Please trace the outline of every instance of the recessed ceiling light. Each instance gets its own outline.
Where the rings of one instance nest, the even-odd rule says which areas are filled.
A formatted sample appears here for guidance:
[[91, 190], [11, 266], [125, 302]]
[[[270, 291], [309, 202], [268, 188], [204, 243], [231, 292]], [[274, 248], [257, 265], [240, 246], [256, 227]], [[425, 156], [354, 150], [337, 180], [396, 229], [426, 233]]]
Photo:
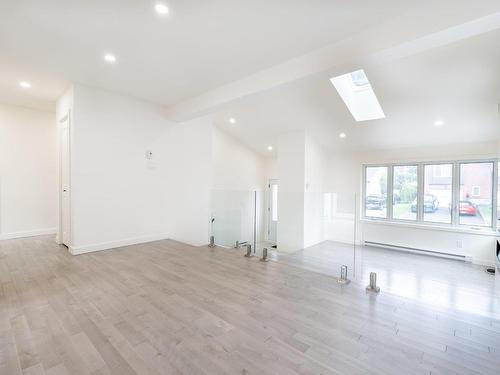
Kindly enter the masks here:
[[439, 127], [443, 126], [444, 125], [444, 121], [442, 120], [437, 120], [434, 122], [434, 126]]
[[162, 3], [157, 3], [155, 6], [155, 10], [158, 14], [163, 15], [164, 15], [168, 14], [169, 10], [167, 6], [168, 5], [166, 5]]
[[107, 62], [112, 64], [116, 62], [116, 56], [112, 54], [108, 54], [110, 53], [104, 55], [104, 60]]
[[266, 148], [270, 151], [274, 150], [273, 149], [273, 146], [269, 146]]
[[26, 89], [31, 88], [31, 83], [27, 81], [20, 81], [19, 84], [19, 86]]
[[236, 123], [236, 119], [234, 118], [230, 118], [229, 121], [229, 123], [234, 124]]
[[347, 135], [345, 134], [347, 133], [341, 132], [339, 135], [340, 138], [346, 138]]

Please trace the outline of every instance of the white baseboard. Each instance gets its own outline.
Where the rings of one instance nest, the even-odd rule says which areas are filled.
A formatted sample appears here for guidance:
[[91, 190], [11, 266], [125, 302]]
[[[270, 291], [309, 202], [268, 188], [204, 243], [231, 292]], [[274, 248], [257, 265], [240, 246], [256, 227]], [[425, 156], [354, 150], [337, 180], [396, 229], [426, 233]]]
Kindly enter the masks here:
[[69, 246], [69, 252], [73, 255], [78, 255], [93, 252], [101, 251], [116, 248], [138, 244], [161, 240], [168, 239], [169, 237], [167, 234], [163, 233], [161, 234], [144, 236], [126, 239], [106, 242], [95, 244], [80, 246]]
[[56, 228], [50, 228], [46, 229], [42, 229], [26, 231], [8, 233], [4, 233], [0, 234], [0, 240], [14, 239], [18, 238], [31, 237], [37, 236], [46, 235], [56, 234]]

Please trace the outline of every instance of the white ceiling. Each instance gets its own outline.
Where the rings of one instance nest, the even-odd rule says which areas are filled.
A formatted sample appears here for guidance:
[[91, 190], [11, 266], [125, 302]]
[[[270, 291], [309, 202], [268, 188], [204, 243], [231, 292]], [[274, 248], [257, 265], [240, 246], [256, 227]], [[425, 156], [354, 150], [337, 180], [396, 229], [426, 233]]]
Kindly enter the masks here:
[[[268, 156], [267, 145], [275, 145], [279, 134], [291, 130], [308, 129], [325, 148], [333, 152], [377, 150], [389, 148], [428, 146], [459, 143], [492, 141], [499, 138], [500, 124], [498, 110], [500, 97], [500, 31], [494, 31], [443, 47], [380, 65], [371, 66], [365, 70], [386, 115], [385, 119], [362, 122], [355, 122], [342, 100], [329, 80], [329, 74], [321, 74], [280, 86], [275, 89], [241, 99], [226, 106], [218, 112], [216, 117], [218, 126], [244, 142], [256, 151]], [[434, 122], [441, 118], [446, 124], [440, 128], [434, 127]], [[228, 117], [235, 117], [238, 121], [234, 126], [227, 122]], [[338, 135], [344, 131], [348, 138], [340, 139]]]
[[[257, 151], [267, 155], [267, 145], [274, 144], [280, 132], [307, 128], [331, 151], [387, 148], [490, 140], [498, 138], [499, 58], [500, 33], [496, 31], [476, 36], [478, 27], [492, 30], [499, 28], [500, 18], [484, 19], [489, 15], [500, 15], [500, 2], [496, 0], [427, 0], [414, 1], [388, 0], [252, 0], [163, 0], [170, 8], [170, 14], [163, 18], [154, 13], [154, 0], [0, 0], [0, 102], [54, 111], [55, 101], [70, 84], [74, 82], [133, 96], [172, 108], [201, 108], [215, 114], [219, 125]], [[330, 65], [337, 61], [336, 74], [346, 73], [343, 63], [355, 61], [357, 65], [349, 68], [364, 68], [387, 116], [384, 120], [355, 123], [328, 79], [334, 73], [325, 73], [325, 62]], [[417, 45], [406, 58], [392, 58], [378, 64], [358, 58], [398, 45], [403, 56], [408, 49], [404, 43], [449, 28], [458, 42], [416, 54]], [[118, 64], [108, 65], [102, 59], [106, 52], [116, 53]], [[34, 85], [29, 91], [18, 87], [19, 80], [28, 80]], [[446, 120], [445, 126], [438, 129], [431, 125], [438, 118]], [[435, 33], [432, 42], [439, 44], [448, 36]], [[452, 28], [477, 19], [484, 20], [459, 29]], [[238, 118], [235, 125], [228, 125], [228, 117]], [[342, 131], [347, 133], [347, 138], [341, 141], [337, 134]]]
[[[38, 99], [50, 102], [55, 100], [72, 81], [131, 95], [164, 105], [170, 105], [338, 40], [394, 17], [408, 9], [400, 0], [361, 0], [347, 2], [343, 0], [251, 0], [164, 0], [170, 8], [169, 16], [161, 18], [154, 11], [155, 1], [141, 0], [1, 0], [0, 5], [0, 100], [30, 105]], [[28, 98], [26, 93], [19, 94], [17, 84], [22, 78], [32, 81], [33, 87]], [[114, 66], [106, 66], [101, 57], [108, 51], [117, 55], [118, 63]]]

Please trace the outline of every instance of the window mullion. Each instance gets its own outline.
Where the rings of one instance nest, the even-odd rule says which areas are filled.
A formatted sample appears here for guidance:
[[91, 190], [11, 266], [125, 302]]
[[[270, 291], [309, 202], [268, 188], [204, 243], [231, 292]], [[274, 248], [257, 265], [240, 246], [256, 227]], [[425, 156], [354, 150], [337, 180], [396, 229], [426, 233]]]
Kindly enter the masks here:
[[366, 191], [367, 177], [366, 179], [367, 171], [367, 166], [363, 166], [363, 170], [362, 183], [363, 184], [362, 188], [361, 207], [362, 211], [361, 214], [363, 218], [367, 218], [366, 211]]
[[458, 206], [459, 208], [460, 192], [460, 163], [454, 161], [453, 165], [452, 188], [452, 226], [459, 226], [459, 211]]
[[497, 229], [498, 217], [497, 207], [498, 193], [498, 160], [494, 160], [493, 163], [493, 181], [492, 185], [493, 189], [492, 194], [492, 227], [493, 229]]
[[387, 185], [387, 219], [389, 220], [393, 220], [393, 183], [394, 185], [393, 176], [393, 165], [391, 164], [392, 165], [388, 165], [388, 169], [387, 174], [388, 172]]
[[417, 165], [417, 216], [416, 221], [420, 223], [421, 222], [423, 222], [423, 218], [424, 190], [424, 180], [423, 163], [422, 165], [421, 163]]

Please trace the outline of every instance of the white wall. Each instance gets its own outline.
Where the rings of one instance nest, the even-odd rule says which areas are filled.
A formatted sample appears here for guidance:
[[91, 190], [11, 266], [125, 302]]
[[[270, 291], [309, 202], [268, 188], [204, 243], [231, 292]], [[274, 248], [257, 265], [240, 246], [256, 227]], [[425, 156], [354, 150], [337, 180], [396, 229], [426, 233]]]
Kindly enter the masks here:
[[253, 238], [254, 216], [255, 214], [256, 234], [256, 242], [260, 243], [266, 239], [267, 221], [267, 182], [266, 178], [267, 164], [266, 159], [248, 147], [219, 128], [214, 127], [212, 134], [212, 150], [213, 154], [212, 205], [213, 214], [223, 215], [222, 219], [213, 224], [217, 243], [227, 246], [233, 245], [235, 241], [248, 241]]
[[[166, 184], [167, 170], [162, 162], [161, 137], [169, 124], [164, 118], [160, 108], [148, 103], [79, 85], [74, 87], [73, 121], [71, 125], [71, 176], [72, 244], [70, 250], [74, 253], [78, 253], [123, 245], [167, 236], [166, 214], [161, 199]], [[155, 153], [152, 162], [147, 161], [145, 157], [146, 150], [151, 150]]]
[[[352, 194], [357, 194], [357, 215], [361, 215], [361, 208], [359, 207], [362, 181], [362, 164], [369, 163], [435, 161], [486, 158], [498, 157], [498, 145], [496, 141], [486, 143], [454, 145], [414, 149], [401, 149], [389, 150], [366, 153], [355, 153], [339, 155], [333, 155], [329, 158], [326, 187], [327, 190], [338, 193], [346, 202]], [[473, 233], [438, 230], [420, 227], [399, 226], [366, 222], [359, 223], [357, 230], [357, 242], [370, 241], [443, 252], [453, 254], [464, 255], [471, 258], [474, 263], [485, 264], [493, 264], [495, 237]], [[345, 215], [344, 219], [340, 217], [334, 227], [345, 229], [328, 233], [327, 239], [349, 242], [349, 236], [344, 236], [348, 229], [353, 227], [352, 215]]]
[[0, 239], [10, 238], [41, 234], [55, 233], [57, 222], [57, 128], [54, 114], [7, 105], [0, 105]]
[[305, 151], [306, 147], [305, 138], [305, 133], [301, 131], [285, 133], [278, 138], [278, 159], [277, 164], [279, 184], [277, 242], [279, 251], [290, 252], [300, 249], [304, 247], [304, 200], [305, 178]]
[[212, 135], [213, 149], [213, 189], [222, 190], [245, 191], [263, 191], [267, 185], [266, 178], [266, 163], [264, 158], [233, 137], [214, 126]]
[[323, 224], [324, 220], [323, 213], [324, 208], [323, 203], [323, 196], [325, 185], [327, 155], [322, 149], [311, 137], [306, 135], [305, 146], [305, 172], [304, 176], [305, 180], [304, 211], [304, 247], [308, 247], [316, 244], [324, 240], [324, 228]]
[[164, 164], [161, 170], [165, 178], [165, 185], [161, 194], [164, 198], [166, 203], [163, 209], [168, 218], [166, 222], [168, 229], [169, 237], [181, 241], [195, 245], [207, 244], [209, 240], [210, 200], [210, 192], [212, 185], [212, 137], [213, 121], [209, 116], [177, 124], [167, 129], [161, 140], [162, 159]]
[[476, 233], [465, 233], [434, 229], [429, 229], [407, 226], [376, 224], [368, 223], [364, 222], [362, 232], [365, 241], [389, 244], [395, 246], [400, 246], [458, 255], [465, 256], [467, 260], [477, 264], [490, 265], [495, 265], [496, 237], [492, 235], [483, 235]]
[[[134, 99], [78, 85], [73, 90], [73, 104], [70, 95], [59, 102], [58, 115], [72, 107], [72, 186], [71, 191], [73, 236], [72, 251], [78, 253], [168, 237], [198, 245], [207, 243], [210, 231], [211, 189], [240, 190], [265, 189], [268, 177], [278, 177], [280, 186], [279, 204], [278, 241], [281, 251], [291, 251], [315, 244], [323, 238], [343, 239], [321, 226], [322, 208], [322, 191], [339, 193], [339, 201], [345, 201], [342, 196], [361, 192], [361, 164], [368, 163], [398, 161], [439, 160], [480, 157], [496, 155], [497, 143], [474, 145], [465, 145], [413, 150], [393, 150], [363, 154], [345, 154], [326, 157], [321, 149], [302, 132], [285, 133], [278, 140], [278, 161], [265, 160], [218, 129], [214, 129], [212, 118], [206, 117], [175, 125], [166, 120], [160, 107]], [[460, 239], [464, 255], [471, 255], [476, 262], [489, 262], [489, 247], [494, 237], [476, 239], [479, 235], [417, 228], [384, 229], [364, 222], [360, 227], [358, 240], [374, 240], [397, 244], [398, 240], [405, 239], [405, 246], [427, 247], [435, 243], [440, 243], [439, 251], [457, 252], [452, 246]], [[345, 209], [344, 223], [347, 227], [355, 215]], [[152, 162], [145, 159], [146, 150], [152, 150], [154, 155]], [[338, 222], [330, 228], [344, 228]], [[339, 232], [346, 234], [345, 228]]]
[[279, 137], [277, 171], [279, 181], [277, 242], [279, 251], [289, 252], [314, 245], [324, 240], [323, 213], [323, 194], [325, 186], [325, 179], [327, 159], [327, 155], [317, 143], [304, 131], [285, 133]]
[[274, 158], [266, 158], [265, 165], [265, 178], [266, 184], [269, 180], [274, 179], [278, 179], [278, 171], [277, 158], [273, 157]]
[[[72, 241], [71, 250], [75, 254], [168, 237], [195, 245], [207, 244], [210, 231], [210, 195], [213, 188], [228, 190], [265, 190], [265, 162], [260, 156], [214, 127], [212, 117], [204, 117], [182, 123], [172, 124], [166, 119], [162, 108], [131, 98], [83, 86], [77, 85], [59, 100], [58, 112], [61, 117], [70, 109], [72, 113], [71, 143], [72, 147], [71, 164]], [[151, 162], [145, 159], [146, 150], [151, 150], [154, 156]]]
[[[62, 117], [70, 109], [72, 114], [71, 133], [71, 209], [72, 241], [70, 251], [76, 254], [166, 238], [172, 238], [195, 245], [208, 243], [209, 221], [209, 194], [212, 182], [212, 119], [202, 118], [174, 125], [165, 118], [163, 108], [140, 100], [80, 85], [76, 85], [59, 100], [57, 114]], [[146, 159], [147, 150], [154, 152], [151, 160]]]

